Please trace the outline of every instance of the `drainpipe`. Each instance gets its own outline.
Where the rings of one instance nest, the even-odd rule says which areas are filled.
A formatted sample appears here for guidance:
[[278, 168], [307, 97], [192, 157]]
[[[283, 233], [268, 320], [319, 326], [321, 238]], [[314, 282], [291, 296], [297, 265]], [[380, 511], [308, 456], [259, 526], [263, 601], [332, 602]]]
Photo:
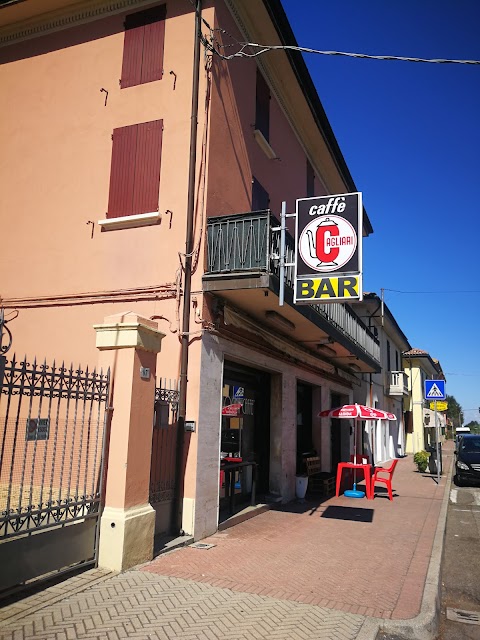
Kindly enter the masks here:
[[[376, 464], [375, 463], [375, 446], [376, 442], [375, 433], [375, 427], [371, 427], [371, 445], [372, 461], [372, 465]], [[372, 373], [369, 373], [369, 406], [373, 407], [373, 386]], [[372, 327], [371, 323], [372, 317], [374, 317], [381, 305], [380, 301], [378, 305], [374, 311], [369, 315], [368, 322], [368, 328], [371, 329]]]
[[175, 497], [173, 504], [172, 524], [176, 531], [182, 532], [183, 468], [187, 383], [190, 319], [191, 291], [193, 232], [195, 201], [196, 164], [199, 83], [200, 61], [201, 0], [197, 0], [195, 11], [195, 32], [192, 95], [190, 141], [188, 186], [187, 217], [185, 249], [183, 311], [181, 341], [181, 364], [179, 382], [179, 404], [177, 426], [176, 468]]

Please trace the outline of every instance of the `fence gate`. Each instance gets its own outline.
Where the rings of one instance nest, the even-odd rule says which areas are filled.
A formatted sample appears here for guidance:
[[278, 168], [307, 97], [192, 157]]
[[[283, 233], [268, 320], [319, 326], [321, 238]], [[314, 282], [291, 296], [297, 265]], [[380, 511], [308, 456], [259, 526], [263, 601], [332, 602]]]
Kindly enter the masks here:
[[153, 430], [149, 501], [156, 512], [156, 521], [155, 534], [170, 532], [172, 524], [172, 506], [175, 495], [176, 483], [177, 414], [179, 396], [178, 383], [173, 380], [160, 379], [160, 386], [155, 389], [154, 429]]
[[96, 563], [103, 474], [103, 456], [109, 382], [109, 374], [93, 370], [53, 365], [31, 363], [0, 357], [0, 593], [55, 572], [63, 572]]

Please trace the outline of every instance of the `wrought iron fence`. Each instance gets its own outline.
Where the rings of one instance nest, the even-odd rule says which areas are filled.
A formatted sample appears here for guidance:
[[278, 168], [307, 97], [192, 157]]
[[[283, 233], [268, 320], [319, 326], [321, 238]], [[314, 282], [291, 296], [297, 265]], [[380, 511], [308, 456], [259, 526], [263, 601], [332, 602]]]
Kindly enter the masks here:
[[0, 382], [0, 540], [97, 516], [100, 507], [103, 449], [110, 374], [72, 366], [39, 364], [35, 359], [31, 365], [26, 357], [19, 362], [14, 355], [10, 362], [5, 360]]
[[154, 429], [153, 429], [149, 500], [152, 503], [166, 502], [173, 499], [175, 490], [175, 474], [177, 431], [177, 413], [179, 397], [179, 386], [176, 380], [160, 379], [160, 386], [155, 389]]
[[12, 334], [10, 330], [7, 325], [7, 321], [5, 318], [5, 313], [3, 308], [0, 308], [0, 356], [2, 356], [10, 350], [12, 343]]

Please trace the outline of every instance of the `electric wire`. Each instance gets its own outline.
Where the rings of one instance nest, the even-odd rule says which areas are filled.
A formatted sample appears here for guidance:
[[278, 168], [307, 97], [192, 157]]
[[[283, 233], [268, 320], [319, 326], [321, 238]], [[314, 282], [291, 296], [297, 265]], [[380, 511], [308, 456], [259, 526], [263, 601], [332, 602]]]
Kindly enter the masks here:
[[[454, 59], [437, 58], [435, 59], [387, 55], [374, 55], [359, 53], [325, 50], [321, 50], [305, 47], [289, 45], [264, 45], [256, 43], [246, 42], [242, 44], [240, 50], [233, 54], [227, 56], [219, 54], [224, 60], [229, 60], [236, 57], [253, 58], [269, 51], [280, 50], [286, 50], [297, 51], [303, 53], [310, 53], [329, 56], [340, 56], [361, 59], [396, 61], [419, 63], [450, 64], [480, 65], [480, 60]], [[256, 48], [260, 50], [249, 53], [244, 50], [248, 47]]]
[[480, 290], [469, 290], [435, 291], [406, 291], [393, 289], [383, 288], [383, 290], [395, 293], [406, 294], [429, 294], [433, 295], [456, 294], [476, 294], [480, 293]]
[[475, 377], [480, 377], [480, 372], [478, 373], [468, 373], [448, 372], [444, 372], [446, 376], [447, 375], [452, 376], [452, 375], [456, 376]]
[[[417, 63], [450, 64], [454, 64], [471, 65], [475, 66], [480, 65], [480, 60], [437, 58], [424, 58], [409, 56], [379, 55], [351, 52], [328, 50], [322, 50], [295, 45], [269, 45], [252, 42], [244, 42], [240, 41], [231, 34], [222, 28], [213, 28], [202, 16], [201, 21], [209, 31], [210, 36], [209, 40], [204, 34], [200, 34], [200, 38], [203, 45], [214, 54], [223, 60], [227, 61], [237, 58], [254, 58], [270, 51], [280, 50], [329, 56], [334, 56], [385, 61], [397, 61]], [[219, 43], [215, 36], [216, 31], [231, 38], [233, 42], [229, 44]], [[227, 55], [221, 53], [218, 49], [225, 49], [237, 45], [239, 48], [237, 52]], [[252, 51], [247, 51], [247, 49], [252, 49]]]

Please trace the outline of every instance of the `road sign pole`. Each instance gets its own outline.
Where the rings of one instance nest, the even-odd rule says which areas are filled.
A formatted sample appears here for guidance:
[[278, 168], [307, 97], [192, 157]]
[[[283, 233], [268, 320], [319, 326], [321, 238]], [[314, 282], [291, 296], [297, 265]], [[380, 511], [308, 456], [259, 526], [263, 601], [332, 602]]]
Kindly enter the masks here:
[[439, 428], [437, 420], [437, 402], [435, 399], [434, 403], [435, 407], [434, 412], [435, 427], [436, 437], [436, 456], [437, 476], [437, 483], [440, 484], [440, 467], [439, 444]]
[[281, 232], [280, 241], [280, 263], [279, 278], [280, 282], [279, 299], [279, 306], [283, 306], [284, 302], [284, 279], [285, 269], [285, 242], [286, 220], [286, 201], [283, 201], [282, 204], [280, 217], [281, 221], [280, 234]]
[[280, 218], [281, 223], [280, 227], [273, 227], [271, 231], [280, 231], [279, 265], [279, 307], [284, 305], [285, 275], [285, 268], [295, 266], [295, 263], [286, 262], [286, 246], [285, 242], [286, 228], [286, 217], [295, 217], [297, 214], [287, 214], [286, 211], [287, 203], [283, 200], [281, 209]]

